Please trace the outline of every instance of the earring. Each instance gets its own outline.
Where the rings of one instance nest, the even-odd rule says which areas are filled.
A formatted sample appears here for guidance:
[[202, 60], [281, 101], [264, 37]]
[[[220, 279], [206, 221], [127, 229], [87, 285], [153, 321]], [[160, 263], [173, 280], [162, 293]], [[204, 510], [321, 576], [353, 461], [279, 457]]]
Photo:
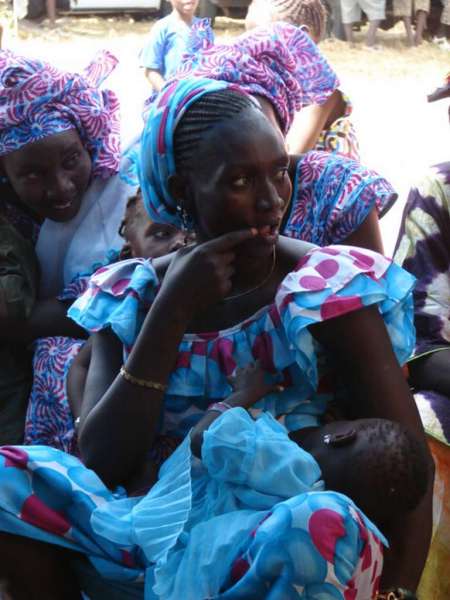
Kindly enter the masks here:
[[189, 232], [193, 230], [194, 228], [194, 221], [192, 217], [186, 210], [183, 206], [179, 205], [177, 207], [177, 211], [181, 222], [182, 230], [185, 232]]

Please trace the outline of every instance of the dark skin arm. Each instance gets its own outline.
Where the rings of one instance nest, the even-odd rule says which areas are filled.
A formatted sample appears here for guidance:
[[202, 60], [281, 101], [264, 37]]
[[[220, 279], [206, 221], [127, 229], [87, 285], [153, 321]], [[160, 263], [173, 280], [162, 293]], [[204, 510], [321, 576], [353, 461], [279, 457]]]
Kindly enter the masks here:
[[376, 307], [369, 307], [311, 327], [312, 334], [336, 357], [338, 370], [345, 375], [344, 380], [350, 392], [350, 400], [359, 398], [359, 402], [350, 403], [351, 417], [365, 418], [376, 417], [397, 421], [407, 427], [424, 445], [429, 456], [430, 472], [430, 480], [427, 495], [418, 507], [402, 519], [390, 524], [384, 531], [390, 542], [390, 549], [386, 551], [381, 587], [399, 586], [413, 590], [417, 588], [427, 555], [431, 536], [432, 513], [433, 463], [428, 451], [424, 432], [414, 400], [394, 354], [386, 328]]
[[69, 370], [66, 383], [68, 400], [73, 418], [76, 419], [80, 416], [84, 393], [85, 391], [87, 377], [91, 360], [92, 348], [92, 338], [90, 338], [84, 345], [74, 359]]
[[[121, 345], [110, 332], [97, 335], [93, 342], [91, 364], [88, 374], [83, 402], [79, 434], [79, 444], [83, 462], [95, 471], [108, 487], [126, 483], [141, 465], [152, 445], [161, 413], [164, 393], [159, 390], [131, 384], [118, 373], [121, 361]], [[135, 377], [159, 383], [166, 384], [175, 364], [180, 341], [195, 313], [215, 304], [231, 290], [233, 247], [254, 236], [255, 232], [246, 230], [230, 233], [195, 247], [187, 247], [177, 252], [164, 278], [162, 286], [146, 317], [140, 332], [125, 365], [126, 370]], [[104, 374], [109, 362], [109, 371]]]
[[40, 337], [59, 336], [64, 336], [78, 338], [86, 338], [87, 334], [85, 330], [80, 327], [66, 315], [69, 305], [56, 299], [43, 300], [36, 303], [30, 316], [28, 319], [13, 318], [0, 315], [0, 340], [27, 344]]

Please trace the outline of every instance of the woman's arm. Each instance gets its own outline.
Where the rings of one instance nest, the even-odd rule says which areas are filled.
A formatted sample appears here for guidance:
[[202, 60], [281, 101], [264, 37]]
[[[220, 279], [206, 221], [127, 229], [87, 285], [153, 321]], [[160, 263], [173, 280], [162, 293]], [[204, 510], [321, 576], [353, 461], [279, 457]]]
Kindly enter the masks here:
[[8, 317], [0, 315], [0, 340], [9, 341], [18, 343], [27, 344], [40, 337], [63, 336], [78, 338], [86, 338], [87, 334], [85, 330], [79, 326], [71, 319], [66, 315], [68, 307], [64, 302], [60, 301], [55, 298], [47, 300], [36, 302], [29, 317], [27, 318], [20, 318]]
[[[113, 338], [112, 333], [102, 333], [93, 342], [92, 355], [83, 402], [79, 434], [79, 444], [83, 462], [98, 473], [108, 487], [126, 482], [151, 447], [161, 415], [164, 393], [163, 388], [146, 387], [132, 383], [118, 373], [120, 358], [116, 342], [114, 342], [115, 350], [108, 348]], [[252, 229], [230, 233], [195, 247], [187, 247], [177, 252], [167, 272], [160, 290], [148, 313], [132, 350], [124, 366], [127, 372], [137, 379], [153, 382], [162, 386], [166, 385], [170, 374], [175, 365], [181, 339], [196, 312], [222, 299], [231, 289], [232, 263], [234, 256], [231, 249], [256, 234]], [[108, 352], [114, 352], [114, 368], [110, 370], [106, 378], [100, 374], [106, 366]], [[104, 384], [115, 373], [105, 392]]]
[[306, 152], [315, 148], [319, 137], [330, 117], [336, 110], [339, 106], [342, 100], [342, 95], [339, 90], [335, 90], [329, 97], [324, 104], [319, 105], [315, 104], [305, 107], [295, 115], [292, 125], [286, 137], [287, 145], [290, 154], [300, 154]]
[[381, 233], [379, 225], [379, 221], [377, 209], [373, 208], [360, 226], [351, 235], [341, 242], [341, 244], [355, 246], [368, 249], [384, 255], [384, 250]]
[[[390, 419], [403, 424], [426, 446], [426, 440], [417, 408], [401, 369], [395, 357], [385, 325], [376, 307], [370, 307], [312, 326], [310, 331], [327, 349], [335, 359], [343, 380], [349, 391], [351, 418], [375, 417]], [[431, 536], [432, 512], [433, 463], [430, 455], [430, 475], [428, 493], [420, 505], [407, 516], [393, 524], [388, 531], [384, 531], [390, 541], [390, 548], [386, 552], [381, 587], [398, 586], [415, 590], [418, 584], [427, 555]]]

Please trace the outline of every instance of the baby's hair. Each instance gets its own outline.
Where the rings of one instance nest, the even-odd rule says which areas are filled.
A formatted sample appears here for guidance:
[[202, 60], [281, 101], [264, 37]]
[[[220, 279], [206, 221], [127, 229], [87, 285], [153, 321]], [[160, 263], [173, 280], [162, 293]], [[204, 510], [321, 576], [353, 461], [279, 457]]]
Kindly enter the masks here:
[[124, 238], [125, 229], [126, 225], [128, 225], [132, 222], [137, 218], [137, 209], [142, 198], [141, 193], [139, 188], [135, 195], [128, 198], [125, 209], [124, 215], [119, 227], [119, 235]]
[[327, 10], [322, 0], [266, 0], [268, 4], [271, 15], [272, 21], [284, 21], [297, 26], [307, 26], [313, 36], [318, 39], [322, 39], [324, 35], [327, 18]]
[[204, 135], [214, 126], [226, 120], [239, 114], [250, 107], [255, 107], [255, 103], [250, 97], [235, 90], [225, 89], [205, 94], [188, 108], [175, 129], [174, 138], [174, 151], [176, 167], [176, 171], [181, 174], [188, 171], [192, 160]]
[[358, 482], [359, 492], [352, 496], [356, 503], [368, 516], [378, 523], [386, 519], [414, 509], [419, 503], [427, 489], [429, 477], [429, 468], [427, 456], [422, 443], [413, 435], [398, 423], [385, 420], [374, 420], [362, 425], [358, 431], [358, 435], [366, 433], [368, 444], [371, 450], [369, 454], [362, 450], [352, 457], [352, 480]]

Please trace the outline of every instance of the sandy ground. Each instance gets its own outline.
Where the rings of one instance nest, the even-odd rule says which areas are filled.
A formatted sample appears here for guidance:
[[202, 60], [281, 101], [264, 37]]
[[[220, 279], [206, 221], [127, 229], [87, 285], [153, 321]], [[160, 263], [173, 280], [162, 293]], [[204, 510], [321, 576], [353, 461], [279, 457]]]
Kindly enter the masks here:
[[[359, 133], [362, 162], [380, 172], [393, 183], [400, 195], [400, 200], [382, 221], [382, 230], [387, 253], [392, 251], [407, 190], [411, 184], [427, 166], [449, 158], [449, 143], [448, 104], [444, 101], [428, 105], [425, 96], [439, 85], [449, 69], [450, 53], [429, 43], [411, 49], [406, 47], [402, 28], [399, 23], [392, 31], [379, 33], [382, 50], [375, 51], [362, 48], [362, 31], [357, 48], [351, 50], [346, 43], [333, 40], [326, 40], [321, 47], [340, 77], [343, 87], [354, 103], [354, 121]], [[138, 55], [153, 22], [151, 18], [137, 21], [132, 17], [91, 16], [87, 17], [63, 17], [58, 20], [56, 29], [51, 30], [45, 21], [39, 25], [22, 22], [17, 29], [12, 23], [7, 27], [4, 38], [4, 47], [10, 47], [29, 55], [45, 58], [64, 68], [76, 69], [85, 65], [96, 51], [103, 48], [111, 49], [120, 59], [120, 64], [107, 83], [117, 91], [122, 101], [122, 116], [125, 138], [130, 139], [139, 128], [142, 102], [150, 90], [138, 65]], [[216, 22], [216, 35], [227, 38], [237, 34], [242, 30], [242, 22], [219, 18]]]

